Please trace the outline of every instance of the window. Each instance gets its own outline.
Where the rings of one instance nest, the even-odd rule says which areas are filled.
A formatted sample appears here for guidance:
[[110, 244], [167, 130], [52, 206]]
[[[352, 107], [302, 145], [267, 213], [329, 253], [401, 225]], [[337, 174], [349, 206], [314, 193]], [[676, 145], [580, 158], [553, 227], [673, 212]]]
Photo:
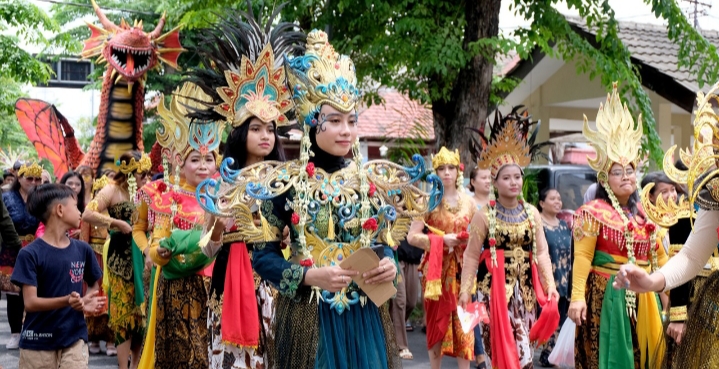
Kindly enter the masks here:
[[62, 60], [60, 63], [61, 68], [61, 72], [59, 75], [59, 79], [63, 81], [84, 82], [88, 81], [88, 77], [91, 72], [91, 63], [84, 61], [78, 61]]

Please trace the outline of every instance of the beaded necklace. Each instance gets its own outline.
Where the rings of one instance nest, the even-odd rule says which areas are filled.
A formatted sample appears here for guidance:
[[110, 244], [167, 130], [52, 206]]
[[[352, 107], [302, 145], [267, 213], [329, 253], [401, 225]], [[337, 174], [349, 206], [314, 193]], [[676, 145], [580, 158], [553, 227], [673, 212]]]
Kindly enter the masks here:
[[[490, 200], [488, 204], [489, 224], [489, 241], [492, 264], [493, 267], [497, 267], [496, 248], [496, 232], [497, 206], [493, 184], [490, 188]], [[523, 208], [528, 220], [530, 228], [532, 240], [532, 262], [536, 264], [536, 252], [537, 248], [536, 239], [536, 229], [535, 220], [530, 211], [530, 207], [525, 206], [521, 193], [518, 197], [519, 205]], [[512, 209], [503, 208], [509, 211], [509, 215], [514, 216], [518, 215], [520, 211], [518, 208]]]

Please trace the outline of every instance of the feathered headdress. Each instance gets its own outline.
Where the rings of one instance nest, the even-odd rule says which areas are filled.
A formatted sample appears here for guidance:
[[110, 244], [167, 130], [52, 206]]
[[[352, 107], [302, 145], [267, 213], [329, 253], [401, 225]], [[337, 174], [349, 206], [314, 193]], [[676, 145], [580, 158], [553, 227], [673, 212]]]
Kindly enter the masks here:
[[641, 138], [643, 133], [641, 115], [638, 116], [636, 127], [626, 104], [622, 104], [617, 88], [616, 81], [611, 94], [608, 94], [606, 103], [600, 106], [596, 119], [597, 131], [592, 130], [589, 126], [586, 115], [584, 115], [583, 133], [597, 153], [597, 157], [589, 160], [589, 164], [598, 174], [600, 181], [603, 175], [606, 182], [609, 170], [614, 163], [624, 166], [632, 164], [636, 168], [641, 146]]
[[[494, 178], [501, 167], [508, 164], [516, 164], [522, 169], [538, 157], [547, 157], [540, 149], [553, 144], [549, 142], [536, 143], [540, 126], [539, 122], [533, 122], [530, 116], [526, 110], [519, 112], [524, 106], [520, 105], [514, 107], [510, 113], [504, 116], [496, 109], [494, 123], [487, 122], [478, 129], [467, 128], [479, 135], [470, 137], [469, 150], [478, 166], [483, 169], [490, 169], [492, 178]], [[485, 133], [485, 126], [490, 126], [489, 138]]]
[[12, 169], [17, 162], [21, 162], [23, 157], [25, 156], [25, 152], [21, 151], [16, 151], [12, 148], [8, 148], [7, 150], [0, 149], [0, 163], [3, 167], [3, 169]]
[[197, 49], [205, 69], [197, 69], [189, 73], [189, 81], [199, 86], [210, 98], [210, 102], [197, 109], [191, 109], [189, 117], [206, 121], [228, 120], [234, 127], [239, 127], [249, 118], [254, 116], [265, 122], [274, 121], [278, 127], [288, 126], [292, 116], [288, 116], [292, 107], [292, 94], [286, 84], [284, 65], [286, 55], [303, 54], [305, 37], [304, 33], [295, 30], [296, 26], [292, 23], [280, 22], [273, 26], [281, 10], [286, 4], [281, 5], [272, 13], [264, 26], [259, 25], [262, 13], [256, 19], [248, 0], [248, 13], [240, 12], [221, 19], [219, 23], [204, 33]]

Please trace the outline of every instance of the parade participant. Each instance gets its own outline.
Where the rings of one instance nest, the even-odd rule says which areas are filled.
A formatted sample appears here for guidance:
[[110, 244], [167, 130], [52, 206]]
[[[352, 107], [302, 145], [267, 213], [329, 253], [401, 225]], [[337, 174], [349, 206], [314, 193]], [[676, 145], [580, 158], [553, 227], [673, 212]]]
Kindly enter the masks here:
[[[35, 234], [40, 222], [28, 212], [26, 205], [28, 195], [35, 187], [41, 183], [42, 168], [35, 162], [22, 163], [17, 172], [18, 177], [10, 191], [2, 194], [3, 200], [11, 217], [16, 231], [20, 238], [23, 247], [35, 239]], [[7, 305], [7, 314], [11, 332], [11, 337], [5, 347], [10, 350], [18, 350], [23, 319], [23, 302], [19, 288], [9, 281], [20, 249], [3, 245], [0, 255], [0, 289], [5, 292], [8, 300]]]
[[[407, 168], [385, 161], [371, 161], [363, 165], [357, 138], [357, 106], [360, 97], [352, 61], [348, 57], [337, 55], [323, 31], [311, 31], [307, 37], [307, 52], [286, 62], [290, 87], [297, 107], [298, 120], [303, 130], [299, 159], [277, 165], [257, 182], [238, 184], [233, 171], [224, 162], [221, 171], [224, 181], [235, 186], [237, 196], [231, 196], [231, 201], [243, 202], [243, 196], [266, 199], [261, 205], [261, 227], [268, 242], [255, 245], [251, 263], [258, 274], [277, 288], [274, 345], [268, 351], [269, 361], [277, 368], [302, 367], [353, 369], [401, 367], [387, 304], [377, 307], [350, 278], [363, 278], [368, 284], [389, 283], [395, 280], [397, 270], [391, 245], [404, 238], [412, 217], [421, 216], [435, 207], [441, 195], [441, 183], [436, 176], [429, 175], [431, 193], [427, 194], [414, 185], [424, 174], [424, 161], [415, 156], [416, 167]], [[379, 265], [360, 276], [355, 271], [343, 269], [338, 265], [357, 249], [373, 247], [381, 259]], [[282, 251], [282, 228], [290, 226], [291, 258], [286, 261]], [[352, 149], [353, 157], [350, 166], [344, 158]], [[218, 197], [217, 203], [227, 202]], [[254, 225], [249, 222], [237, 226]]]
[[[717, 179], [716, 153], [719, 148], [719, 122], [713, 106], [719, 86], [717, 83], [707, 93], [699, 92], [697, 96], [697, 107], [694, 112], [694, 146], [690, 152], [680, 152], [681, 158], [689, 170], [680, 170], [672, 166], [673, 147], [665, 155], [665, 172], [686, 180], [689, 201], [699, 209], [693, 224], [693, 229], [680, 251], [655, 273], [650, 273], [633, 265], [622, 265], [614, 283], [614, 289], [626, 289], [640, 293], [651, 291], [670, 291], [670, 296], [678, 288], [704, 272], [708, 259], [712, 270], [716, 270], [716, 261], [710, 257], [717, 249], [717, 227], [719, 223], [719, 196], [716, 191]], [[672, 360], [673, 368], [692, 369], [719, 366], [719, 354], [716, 349], [719, 342], [716, 337], [717, 297], [716, 291], [719, 285], [719, 273], [712, 272], [696, 294], [688, 313], [681, 341]]]
[[[109, 325], [109, 318], [107, 304], [105, 307], [98, 315], [87, 315], [86, 320], [88, 329], [89, 347], [90, 354], [96, 354], [100, 353], [100, 341], [106, 341], [106, 356], [117, 356], [117, 349], [115, 345], [115, 336]], [[87, 222], [82, 222], [81, 226], [80, 239], [90, 245], [94, 252], [101, 269], [104, 269], [103, 251], [108, 235], [108, 229], [104, 226], [91, 225]], [[88, 205], [98, 192], [110, 183], [110, 180], [105, 176], [92, 181], [92, 171], [89, 167], [77, 168], [83, 175], [84, 182], [90, 179], [91, 186], [89, 189], [91, 196]], [[101, 283], [100, 288], [100, 296], [108, 296]], [[107, 210], [102, 214], [107, 216]]]
[[[252, 13], [243, 13], [223, 20], [205, 33], [205, 41], [200, 44], [198, 52], [207, 59], [203, 64], [217, 67], [192, 71], [192, 78], [212, 99], [213, 103], [208, 108], [189, 114], [198, 119], [227, 121], [233, 126], [225, 144], [224, 159], [232, 159], [231, 170], [241, 170], [240, 177], [251, 177], [270, 161], [278, 165], [285, 161], [284, 151], [276, 129], [289, 126], [287, 115], [292, 109], [291, 93], [287, 87], [284, 66], [285, 55], [303, 51], [305, 36], [303, 32], [296, 32], [291, 24], [283, 22], [275, 23], [277, 11], [267, 21], [267, 25], [259, 25]], [[274, 319], [274, 296], [278, 293], [269, 283], [253, 273], [251, 262], [255, 242], [264, 242], [261, 231], [252, 235], [231, 223], [251, 222], [261, 224], [258, 215], [244, 220], [233, 213], [229, 229], [213, 238], [203, 250], [210, 257], [216, 257], [209, 294], [208, 312], [210, 369], [250, 368], [254, 369], [273, 367], [266, 354], [274, 335], [270, 325]], [[235, 50], [237, 54], [222, 53], [216, 50]], [[208, 217], [211, 224], [215, 217]], [[229, 106], [226, 111], [221, 106]]]
[[83, 195], [84, 200], [84, 204], [89, 204], [93, 197], [94, 191], [93, 190], [93, 186], [95, 178], [94, 173], [89, 166], [80, 166], [74, 171], [79, 173], [83, 181], [84, 185], [85, 192]]
[[[136, 238], [135, 242], [139, 248], [149, 247], [148, 255], [157, 266], [153, 287], [147, 331], [140, 368], [174, 369], [179, 368], [205, 369], [209, 362], [207, 346], [209, 335], [207, 324], [207, 290], [205, 286], [209, 279], [204, 269], [212, 261], [202, 253], [199, 242], [204, 222], [204, 212], [198, 203], [195, 193], [198, 185], [215, 174], [217, 170], [218, 151], [222, 136], [224, 123], [199, 121], [191, 122], [186, 116], [186, 108], [200, 101], [208, 101], [209, 97], [193, 84], [186, 83], [174, 92], [169, 108], [164, 107], [164, 103], [158, 107], [166, 132], [183, 132], [180, 139], [173, 141], [172, 162], [176, 167], [174, 180], [171, 188], [161, 189], [146, 205], [146, 211], [139, 213], [137, 223], [149, 227], [144, 230], [134, 228], [135, 237], [150, 231], [152, 238]], [[219, 226], [215, 232], [222, 234], [223, 227]]]
[[[150, 168], [150, 160], [148, 156], [135, 151], [130, 151], [123, 154], [116, 162], [119, 167], [115, 174], [113, 181], [100, 190], [92, 201], [88, 204], [82, 217], [83, 221], [93, 226], [105, 227], [110, 230], [109, 244], [106, 248], [103, 283], [108, 297], [109, 319], [109, 326], [115, 334], [114, 342], [117, 347], [118, 364], [121, 369], [127, 369], [130, 356], [132, 360], [131, 367], [136, 369], [139, 359], [143, 334], [142, 311], [136, 299], [136, 295], [142, 295], [142, 285], [136, 276], [142, 269], [143, 262], [141, 253], [133, 248], [131, 233], [137, 188], [143, 186]], [[103, 215], [106, 210], [109, 215]]]
[[481, 169], [476, 165], [475, 168], [471, 171], [469, 189], [473, 194], [472, 198], [479, 209], [487, 205], [489, 201], [489, 195], [491, 187], [491, 182], [490, 171], [485, 169]]
[[[558, 303], [560, 318], [559, 327], [562, 327], [567, 316], [570, 296], [569, 292], [570, 284], [572, 241], [572, 234], [571, 230], [565, 221], [557, 218], [557, 214], [561, 213], [563, 204], [560, 193], [555, 188], [545, 188], [539, 194], [538, 209], [541, 215], [543, 227], [549, 250], [550, 258], [552, 262], [553, 275], [559, 297]], [[543, 349], [539, 361], [542, 366], [551, 367], [548, 358], [555, 345], [559, 331], [558, 329]]]
[[577, 210], [574, 223], [574, 258], [571, 301], [568, 316], [577, 324], [576, 341], [576, 367], [606, 369], [612, 367], [633, 368], [657, 368], [664, 354], [660, 310], [656, 294], [617, 293], [611, 287], [620, 265], [628, 261], [642, 268], [656, 268], [667, 260], [664, 249], [657, 244], [656, 226], [647, 220], [636, 192], [636, 175], [642, 132], [641, 115], [636, 125], [626, 106], [622, 106], [615, 83], [613, 90], [597, 114], [597, 131], [591, 130], [585, 117], [583, 133], [597, 152], [597, 158], [588, 160], [590, 165], [597, 172], [598, 182], [596, 198]]
[[[432, 369], [440, 368], [443, 355], [456, 357], [460, 368], [469, 368], [469, 361], [475, 358], [473, 351], [475, 338], [473, 333], [464, 333], [456, 310], [456, 303], [461, 282], [456, 277], [461, 274], [462, 256], [466, 247], [466, 229], [477, 208], [474, 201], [462, 191], [461, 163], [458, 150], [451, 152], [443, 146], [438, 154], [432, 157], [433, 168], [442, 181], [444, 188], [442, 206], [427, 215], [423, 221], [413, 221], [407, 239], [410, 244], [424, 250], [427, 254], [420, 266], [422, 273], [421, 283], [424, 294], [424, 304], [427, 321], [427, 345]], [[425, 226], [431, 234], [424, 234]], [[431, 270], [438, 267], [442, 270]]]
[[[484, 345], [490, 354], [493, 366], [501, 368], [533, 368], [533, 353], [530, 340], [546, 341], [555, 330], [559, 319], [557, 308], [558, 295], [552, 275], [552, 268], [539, 212], [532, 206], [522, 200], [523, 168], [531, 162], [532, 156], [531, 144], [527, 140], [528, 124], [521, 128], [512, 114], [502, 119], [496, 119], [491, 132], [488, 145], [480, 155], [478, 165], [482, 169], [490, 170], [492, 185], [488, 206], [475, 213], [468, 229], [469, 236], [468, 245], [463, 257], [462, 282], [459, 304], [464, 308], [469, 302], [475, 283], [483, 295], [483, 303], [487, 306], [490, 317], [489, 325], [483, 323]], [[537, 305], [543, 308], [541, 316], [537, 318]]]

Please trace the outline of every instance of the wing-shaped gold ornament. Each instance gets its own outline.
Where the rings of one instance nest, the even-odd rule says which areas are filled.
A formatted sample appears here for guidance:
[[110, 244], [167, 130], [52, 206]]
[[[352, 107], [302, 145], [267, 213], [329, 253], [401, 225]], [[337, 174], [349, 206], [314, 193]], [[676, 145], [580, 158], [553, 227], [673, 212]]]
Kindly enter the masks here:
[[693, 206], [683, 194], [677, 201], [670, 200], [665, 202], [662, 196], [658, 196], [654, 204], [650, 201], [649, 196], [651, 190], [656, 184], [651, 183], [642, 189], [641, 196], [641, 202], [647, 216], [651, 221], [664, 228], [668, 228], [676, 224], [679, 219], [690, 218], [695, 218], [695, 212]]

